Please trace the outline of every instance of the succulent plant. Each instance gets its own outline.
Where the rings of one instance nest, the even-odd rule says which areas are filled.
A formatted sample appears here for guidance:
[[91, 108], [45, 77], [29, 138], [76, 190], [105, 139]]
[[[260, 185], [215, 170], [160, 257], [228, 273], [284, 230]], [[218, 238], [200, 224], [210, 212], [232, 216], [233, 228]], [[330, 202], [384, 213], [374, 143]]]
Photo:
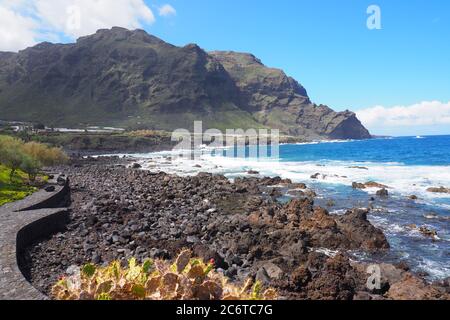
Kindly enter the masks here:
[[88, 264], [80, 268], [80, 272], [77, 272], [70, 276], [61, 278], [52, 288], [52, 297], [58, 300], [272, 300], [277, 299], [277, 291], [271, 288], [263, 290], [260, 282], [254, 282], [250, 279], [241, 287], [229, 283], [228, 279], [214, 270], [214, 261], [205, 264], [201, 259], [192, 258], [192, 253], [188, 250], [183, 250], [172, 265], [169, 261], [157, 260], [146, 260], [141, 266], [134, 257], [128, 261], [128, 268], [122, 268], [119, 261], [115, 261], [106, 267], [98, 267], [92, 264]]

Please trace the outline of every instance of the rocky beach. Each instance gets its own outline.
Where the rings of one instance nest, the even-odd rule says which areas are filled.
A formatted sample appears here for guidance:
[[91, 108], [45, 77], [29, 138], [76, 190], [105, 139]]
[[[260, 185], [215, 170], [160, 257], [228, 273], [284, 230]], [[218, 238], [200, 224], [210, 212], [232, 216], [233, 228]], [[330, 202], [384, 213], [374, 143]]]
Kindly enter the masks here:
[[[72, 194], [71, 220], [65, 231], [38, 242], [27, 248], [22, 265], [26, 266], [26, 276], [36, 288], [48, 295], [52, 285], [72, 268], [90, 262], [101, 265], [117, 260], [124, 262], [132, 256], [141, 261], [147, 258], [171, 259], [184, 248], [191, 249], [195, 255], [209, 261], [214, 261], [215, 267], [233, 282], [240, 283], [251, 277], [277, 289], [282, 299], [365, 299], [449, 299], [449, 283], [447, 279], [430, 283], [411, 271], [406, 262], [399, 260], [397, 264], [378, 263], [381, 273], [380, 287], [374, 289], [369, 285], [371, 273], [370, 265], [355, 260], [346, 253], [350, 250], [357, 249], [374, 254], [386, 252], [390, 246], [383, 232], [371, 224], [367, 218], [370, 209], [350, 208], [344, 215], [331, 214], [325, 209], [315, 205], [315, 192], [303, 183], [294, 183], [288, 179], [253, 176], [231, 180], [222, 175], [203, 173], [193, 176], [182, 177], [161, 172], [146, 171], [126, 159], [109, 157], [73, 160], [71, 164], [57, 169], [69, 176]], [[279, 197], [287, 192], [296, 196], [287, 203], [278, 201]]]
[[[305, 313], [309, 306], [315, 317], [324, 312], [339, 314], [339, 305], [352, 307], [351, 313], [363, 317], [375, 308], [356, 312], [355, 305], [337, 301], [381, 301], [380, 315], [388, 314], [386, 307], [400, 300], [450, 302], [450, 85], [449, 32], [450, 1], [429, 1], [362, 3], [355, 2], [288, 0], [282, 5], [271, 2], [190, 1], [188, 6], [180, 1], [125, 0], [115, 1], [54, 0], [0, 1], [0, 272], [0, 301], [47, 301], [52, 305], [51, 314], [77, 316], [59, 301], [108, 301], [101, 313], [136, 312], [136, 303], [127, 308], [113, 302], [141, 301], [146, 313], [184, 317], [267, 317]], [[415, 301], [401, 313], [418, 307], [429, 314], [437, 308], [423, 308]], [[322, 308], [315, 305], [324, 300], [332, 302]], [[64, 307], [63, 313], [55, 312], [56, 304]]]

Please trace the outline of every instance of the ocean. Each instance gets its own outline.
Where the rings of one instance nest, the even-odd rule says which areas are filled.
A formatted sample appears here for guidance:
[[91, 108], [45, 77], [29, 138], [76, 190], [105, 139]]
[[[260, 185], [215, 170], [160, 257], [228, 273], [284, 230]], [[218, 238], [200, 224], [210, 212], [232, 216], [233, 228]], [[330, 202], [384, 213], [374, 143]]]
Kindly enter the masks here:
[[[428, 187], [450, 187], [450, 136], [413, 137], [386, 138], [358, 141], [336, 141], [281, 145], [279, 159], [246, 159], [225, 157], [212, 154], [207, 150], [203, 151], [201, 158], [196, 160], [189, 160], [174, 157], [175, 152], [164, 152], [145, 154], [129, 155], [137, 158], [145, 169], [185, 175], [207, 172], [222, 174], [232, 179], [238, 176], [247, 176], [249, 170], [256, 170], [263, 176], [278, 176], [291, 179], [295, 182], [304, 182], [317, 193], [316, 204], [324, 207], [332, 214], [344, 214], [348, 209], [373, 205], [369, 218], [372, 223], [384, 231], [392, 248], [388, 253], [375, 256], [356, 251], [350, 253], [356, 260], [371, 261], [382, 261], [395, 263], [403, 260], [409, 264], [413, 271], [422, 272], [430, 281], [450, 277], [450, 194], [442, 194], [427, 192]], [[374, 181], [388, 186], [389, 198], [375, 197], [378, 187], [361, 190], [352, 188], [352, 182], [364, 183]], [[437, 231], [438, 236], [434, 240], [424, 235], [411, 225]], [[286, 195], [279, 201], [288, 201], [290, 196]], [[409, 199], [413, 194], [418, 200]], [[312, 178], [314, 174], [319, 174], [317, 179]]]

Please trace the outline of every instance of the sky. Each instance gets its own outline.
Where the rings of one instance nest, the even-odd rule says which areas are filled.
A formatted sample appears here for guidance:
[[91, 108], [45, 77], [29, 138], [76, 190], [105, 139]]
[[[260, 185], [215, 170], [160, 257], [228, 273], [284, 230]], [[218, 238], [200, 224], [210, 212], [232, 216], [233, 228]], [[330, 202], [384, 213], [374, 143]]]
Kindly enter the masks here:
[[409, 135], [450, 134], [450, 1], [438, 0], [286, 0], [272, 1], [250, 0], [56, 0], [0, 0], [0, 51], [17, 51], [42, 41], [59, 42], [73, 42], [77, 37], [93, 33], [98, 29], [120, 26], [132, 29], [140, 28], [173, 44], [182, 46], [192, 42], [207, 50], [232, 50], [252, 53], [268, 66], [282, 69], [305, 87], [314, 102], [328, 105], [338, 111], [351, 109], [375, 135]]

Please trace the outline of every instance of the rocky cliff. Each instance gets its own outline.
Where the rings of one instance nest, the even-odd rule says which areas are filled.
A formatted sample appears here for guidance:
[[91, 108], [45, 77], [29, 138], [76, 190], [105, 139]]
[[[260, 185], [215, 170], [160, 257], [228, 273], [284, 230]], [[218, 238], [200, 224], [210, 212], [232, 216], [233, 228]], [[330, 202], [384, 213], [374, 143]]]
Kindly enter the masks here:
[[173, 46], [141, 30], [130, 31], [122, 28], [113, 28], [109, 30], [99, 30], [96, 34], [80, 38], [74, 44], [59, 44], [43, 43], [16, 53], [0, 53], [0, 120], [40, 121], [50, 126], [75, 126], [100, 125], [171, 130], [179, 128], [192, 128], [194, 120], [203, 120], [205, 128], [278, 128], [284, 133], [310, 139], [328, 138], [335, 139], [361, 139], [371, 137], [352, 112], [337, 113], [325, 106], [312, 104], [305, 89], [296, 81], [280, 70], [268, 68], [252, 55], [232, 52], [206, 52], [194, 44], [181, 47]]

